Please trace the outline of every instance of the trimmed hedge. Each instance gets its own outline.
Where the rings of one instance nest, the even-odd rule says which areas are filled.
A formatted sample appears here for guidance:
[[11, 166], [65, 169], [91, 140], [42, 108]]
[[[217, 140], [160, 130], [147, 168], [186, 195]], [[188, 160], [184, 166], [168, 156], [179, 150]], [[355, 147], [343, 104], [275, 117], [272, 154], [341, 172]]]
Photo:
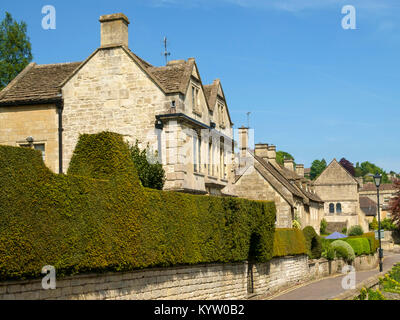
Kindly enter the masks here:
[[6, 280], [41, 277], [41, 268], [46, 265], [54, 265], [58, 276], [92, 272], [126, 271], [153, 266], [244, 261], [250, 259], [258, 261], [267, 261], [273, 257], [274, 226], [276, 209], [274, 203], [233, 198], [223, 198], [199, 196], [142, 188], [130, 155], [128, 146], [120, 135], [105, 132], [94, 135], [82, 135], [74, 152], [68, 175], [55, 175], [44, 164], [39, 151], [23, 148], [0, 146], [0, 280]]
[[362, 238], [358, 237], [360, 238], [348, 238], [342, 239], [346, 242], [352, 247], [354, 251], [356, 256], [359, 256], [365, 254], [370, 254], [371, 252], [370, 244], [367, 238]]
[[355, 258], [355, 254], [353, 248], [346, 242], [342, 240], [336, 240], [331, 243], [331, 247], [334, 248], [336, 255], [336, 257], [341, 258], [342, 258], [347, 261], [353, 261]]
[[321, 239], [312, 226], [308, 226], [303, 229], [303, 232], [306, 242], [307, 253], [310, 259], [318, 259], [321, 257], [322, 251]]
[[296, 255], [307, 254], [306, 240], [302, 231], [298, 229], [280, 228], [275, 230], [274, 238], [273, 255], [275, 257], [279, 257], [283, 256]]

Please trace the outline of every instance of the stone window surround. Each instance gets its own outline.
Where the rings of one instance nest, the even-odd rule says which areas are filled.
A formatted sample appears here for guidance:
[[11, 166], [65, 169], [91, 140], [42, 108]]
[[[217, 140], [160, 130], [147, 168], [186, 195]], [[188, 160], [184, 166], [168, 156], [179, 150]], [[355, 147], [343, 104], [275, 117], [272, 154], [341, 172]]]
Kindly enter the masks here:
[[28, 147], [32, 149], [39, 150], [34, 148], [35, 145], [43, 145], [44, 147], [44, 151], [42, 151], [42, 158], [44, 162], [46, 158], [47, 140], [35, 140], [31, 143], [30, 143], [25, 140], [23, 141], [17, 141], [16, 144], [17, 146], [22, 147]]

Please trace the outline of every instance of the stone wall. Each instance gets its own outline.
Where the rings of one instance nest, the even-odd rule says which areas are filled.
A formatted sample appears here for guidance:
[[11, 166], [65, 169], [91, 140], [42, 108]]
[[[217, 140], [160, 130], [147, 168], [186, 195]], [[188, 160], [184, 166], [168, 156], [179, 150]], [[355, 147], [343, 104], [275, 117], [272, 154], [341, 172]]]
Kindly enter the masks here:
[[[292, 228], [292, 210], [291, 206], [273, 187], [255, 168], [254, 166], [250, 166], [243, 175], [236, 183], [234, 187], [235, 193], [238, 197], [245, 198], [252, 200], [265, 200], [274, 201], [276, 206], [277, 211], [276, 228]], [[287, 190], [287, 196], [290, 197], [290, 194]], [[269, 179], [275, 179], [271, 175]]]
[[[328, 262], [326, 259], [314, 260], [309, 261], [306, 255], [276, 258], [267, 263], [251, 264], [247, 262], [227, 264], [213, 264], [141, 270], [131, 272], [81, 275], [57, 279], [55, 290], [43, 290], [41, 284], [41, 280], [31, 280], [0, 283], [0, 300], [7, 300], [24, 299], [28, 300], [59, 299], [63, 300], [84, 299], [96, 300], [97, 299], [117, 300], [127, 299], [131, 300], [158, 299], [184, 300], [194, 299], [205, 300], [212, 299], [221, 300], [244, 299], [268, 296], [295, 285], [339, 272], [345, 264], [342, 260]], [[366, 256], [364, 257], [357, 257], [354, 263], [356, 270], [372, 269], [377, 263], [377, 256]]]
[[45, 163], [53, 172], [58, 172], [58, 117], [56, 107], [53, 103], [52, 105], [22, 106], [9, 106], [0, 108], [0, 145], [18, 146], [21, 144], [27, 144], [26, 138], [30, 136], [34, 138], [34, 143], [45, 144]]

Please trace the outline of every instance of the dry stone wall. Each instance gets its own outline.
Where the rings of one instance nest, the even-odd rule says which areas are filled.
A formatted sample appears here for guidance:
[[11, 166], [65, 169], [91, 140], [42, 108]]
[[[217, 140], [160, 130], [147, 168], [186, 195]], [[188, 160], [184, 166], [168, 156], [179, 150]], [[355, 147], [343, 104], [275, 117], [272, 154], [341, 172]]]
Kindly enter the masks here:
[[[305, 255], [276, 258], [267, 263], [252, 264], [247, 262], [226, 264], [206, 264], [202, 265], [140, 270], [134, 272], [81, 275], [58, 279], [54, 290], [42, 290], [41, 279], [34, 280], [7, 282], [0, 282], [0, 300], [56, 300], [86, 300], [162, 300], [166, 299], [175, 300], [190, 300], [194, 299], [203, 300], [233, 300], [266, 297], [298, 284], [330, 275], [339, 272], [345, 264], [343, 260], [331, 261], [324, 259], [309, 261]], [[376, 256], [369, 256], [357, 257], [354, 263], [355, 270], [366, 270], [376, 267], [378, 260]]]

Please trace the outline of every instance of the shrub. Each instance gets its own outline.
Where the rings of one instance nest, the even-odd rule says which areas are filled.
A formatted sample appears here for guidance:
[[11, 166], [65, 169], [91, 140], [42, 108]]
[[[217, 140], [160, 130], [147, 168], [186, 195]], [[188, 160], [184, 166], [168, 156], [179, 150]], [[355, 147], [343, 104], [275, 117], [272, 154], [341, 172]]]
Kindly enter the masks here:
[[351, 227], [348, 232], [348, 236], [360, 236], [364, 234], [364, 232], [361, 226], [357, 225], [355, 225]]
[[383, 295], [379, 289], [375, 290], [368, 288], [367, 290], [365, 287], [360, 290], [360, 294], [353, 299], [354, 300], [386, 300], [386, 299]]
[[275, 229], [274, 240], [273, 252], [273, 256], [276, 257], [292, 255], [296, 255], [307, 254], [306, 241], [304, 235], [302, 231], [297, 229], [281, 228], [279, 229]]
[[122, 136], [111, 133], [101, 133], [94, 135], [82, 135], [73, 154], [68, 175], [58, 175], [51, 172], [43, 163], [40, 152], [32, 149], [0, 146], [0, 280], [8, 280], [41, 277], [41, 268], [46, 265], [54, 265], [58, 276], [92, 272], [125, 271], [154, 266], [166, 266], [218, 262], [231, 262], [248, 260], [267, 261], [273, 257], [275, 203], [227, 197], [223, 198], [200, 196], [155, 190], [142, 187], [127, 144], [123, 140]]
[[342, 234], [347, 235], [347, 229], [345, 226], [341, 231]]
[[395, 231], [397, 228], [395, 224], [393, 224], [392, 220], [388, 218], [386, 218], [381, 221], [381, 228], [388, 231]]
[[165, 182], [165, 172], [161, 164], [157, 160], [155, 155], [150, 154], [149, 149], [140, 150], [138, 145], [138, 141], [136, 141], [135, 145], [131, 146], [130, 150], [133, 161], [138, 172], [139, 178], [143, 186], [154, 189], [162, 190]]
[[367, 238], [362, 238], [358, 237], [360, 238], [346, 238], [342, 240], [346, 242], [352, 247], [354, 251], [356, 256], [359, 256], [365, 254], [370, 254], [371, 252], [370, 244]]
[[369, 229], [372, 230], [377, 230], [378, 228], [378, 222], [375, 216], [373, 219], [373, 220], [369, 225]]
[[305, 237], [306, 241], [306, 243], [307, 253], [310, 259], [316, 259], [320, 258], [322, 253], [321, 240], [317, 233], [316, 233], [314, 228], [312, 226], [308, 226], [303, 229], [303, 233]]
[[322, 219], [320, 223], [320, 234], [322, 235], [326, 234], [327, 231], [326, 231], [328, 224], [326, 220], [324, 219]]
[[346, 242], [342, 240], [336, 240], [332, 242], [331, 245], [334, 249], [336, 254], [336, 257], [341, 258], [342, 258], [347, 261], [352, 261], [355, 259], [355, 255], [354, 251], [350, 245]]
[[331, 245], [331, 242], [333, 242], [333, 240], [322, 238], [321, 237], [322, 252], [321, 256], [328, 259], [329, 260], [331, 260], [335, 259], [335, 253], [334, 249]]
[[377, 250], [379, 246], [379, 240], [375, 239], [375, 233], [373, 232], [368, 232], [370, 233], [366, 233], [358, 237], [369, 239], [368, 240], [370, 244], [370, 253], [374, 254]]

